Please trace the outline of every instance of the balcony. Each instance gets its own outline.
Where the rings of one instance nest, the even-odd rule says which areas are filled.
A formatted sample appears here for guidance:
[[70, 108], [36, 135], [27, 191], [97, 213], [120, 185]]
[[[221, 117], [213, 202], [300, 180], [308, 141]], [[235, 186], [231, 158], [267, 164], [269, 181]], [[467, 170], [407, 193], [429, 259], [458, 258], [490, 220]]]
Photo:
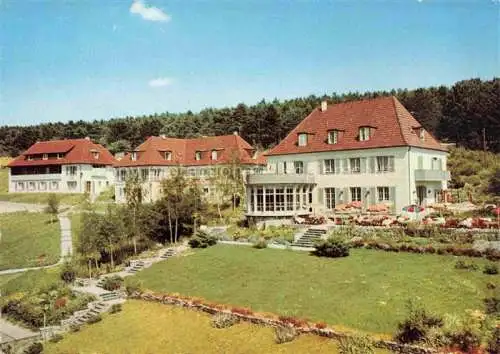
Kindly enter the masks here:
[[418, 169], [416, 170], [415, 171], [415, 181], [442, 181], [446, 180], [446, 181], [450, 180], [450, 172], [448, 171], [439, 170], [423, 169]]
[[15, 182], [16, 181], [52, 181], [61, 180], [61, 174], [28, 174], [24, 175], [11, 175], [11, 181]]
[[267, 173], [262, 174], [251, 174], [247, 176], [247, 184], [252, 185], [280, 184], [315, 184], [315, 176], [312, 174], [283, 174]]

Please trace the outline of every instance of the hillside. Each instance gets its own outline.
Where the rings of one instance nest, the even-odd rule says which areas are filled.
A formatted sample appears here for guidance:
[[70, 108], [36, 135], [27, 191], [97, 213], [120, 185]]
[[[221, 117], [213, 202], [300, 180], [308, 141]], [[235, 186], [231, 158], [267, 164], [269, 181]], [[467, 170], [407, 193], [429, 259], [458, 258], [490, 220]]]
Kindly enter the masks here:
[[[500, 89], [500, 78], [487, 81], [476, 79], [460, 81], [450, 87], [442, 86], [409, 90], [405, 89], [359, 93], [353, 92], [320, 96], [311, 96], [280, 101], [276, 99], [270, 102], [264, 100], [254, 105], [239, 104], [235, 107], [216, 108], [208, 108], [196, 113], [190, 111], [183, 113], [162, 113], [146, 116], [128, 117], [106, 120], [57, 122], [24, 127], [16, 126], [8, 126], [0, 127], [0, 155], [15, 156], [38, 140], [49, 140], [57, 138], [74, 138], [88, 136], [115, 152], [127, 150], [140, 144], [149, 136], [163, 134], [173, 137], [193, 137], [203, 135], [219, 135], [230, 134], [236, 131], [252, 145], [266, 148], [275, 145], [282, 139], [323, 100], [335, 103], [392, 95], [396, 96], [402, 103], [426, 128], [443, 141], [456, 142], [458, 146], [474, 149], [482, 149], [485, 142], [489, 151], [500, 152], [500, 101], [497, 96]], [[75, 117], [75, 119], [87, 119], [90, 117]]]

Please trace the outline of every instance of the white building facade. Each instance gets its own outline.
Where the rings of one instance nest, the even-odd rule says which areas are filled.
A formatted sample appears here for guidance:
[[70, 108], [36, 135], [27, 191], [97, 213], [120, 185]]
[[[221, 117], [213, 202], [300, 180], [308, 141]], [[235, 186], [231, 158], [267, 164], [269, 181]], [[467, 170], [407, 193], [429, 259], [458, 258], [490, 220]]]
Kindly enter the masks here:
[[[363, 212], [371, 206], [385, 204], [391, 213], [399, 213], [403, 207], [412, 204], [429, 205], [437, 201], [447, 185], [450, 175], [446, 169], [448, 153], [414, 120], [399, 122], [396, 112], [391, 119], [391, 99], [375, 100], [372, 109], [378, 113], [375, 119], [370, 119], [370, 101], [364, 102], [357, 108], [355, 103], [337, 109], [324, 105], [309, 116], [267, 155], [268, 160], [266, 172], [247, 176], [247, 216], [257, 219], [274, 218], [284, 218], [314, 214], [326, 215], [331, 214], [341, 205], [357, 203]], [[401, 131], [408, 128], [407, 134], [413, 144], [402, 143]], [[390, 122], [384, 122], [384, 118], [379, 115], [381, 108], [387, 108]], [[379, 129], [393, 125], [392, 131], [382, 133]], [[417, 142], [408, 133], [417, 136]], [[330, 115], [326, 114], [327, 109], [331, 109]], [[350, 122], [342, 119], [349, 116]], [[365, 132], [365, 126], [371, 127]]]
[[102, 146], [91, 142], [90, 139], [71, 139], [36, 143], [9, 164], [9, 193], [86, 193], [92, 196], [96, 196], [111, 186], [114, 180], [113, 167], [114, 160], [111, 154]]

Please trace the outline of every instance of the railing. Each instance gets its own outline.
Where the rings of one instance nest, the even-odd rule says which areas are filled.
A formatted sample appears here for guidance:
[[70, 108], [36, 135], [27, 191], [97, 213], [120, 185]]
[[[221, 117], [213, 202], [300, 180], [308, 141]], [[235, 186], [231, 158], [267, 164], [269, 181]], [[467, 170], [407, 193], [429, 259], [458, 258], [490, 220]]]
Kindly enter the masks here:
[[11, 181], [40, 181], [57, 180], [61, 180], [62, 176], [62, 174], [31, 174], [27, 175], [11, 175]]
[[415, 170], [415, 180], [418, 181], [441, 181], [446, 180], [446, 181], [450, 180], [450, 172], [448, 171], [439, 170], [425, 169], [419, 169]]
[[311, 174], [286, 174], [266, 173], [261, 174], [251, 174], [247, 176], [247, 184], [315, 184], [315, 175]]

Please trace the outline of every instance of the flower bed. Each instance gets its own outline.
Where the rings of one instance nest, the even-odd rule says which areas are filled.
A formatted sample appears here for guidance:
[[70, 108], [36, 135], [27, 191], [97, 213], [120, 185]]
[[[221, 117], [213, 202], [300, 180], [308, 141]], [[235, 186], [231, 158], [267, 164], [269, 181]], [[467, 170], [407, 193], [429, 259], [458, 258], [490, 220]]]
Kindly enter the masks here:
[[[129, 296], [132, 298], [172, 305], [180, 306], [205, 312], [213, 315], [220, 313], [231, 313], [236, 316], [241, 320], [258, 325], [275, 327], [286, 326], [295, 328], [300, 333], [307, 333], [325, 337], [338, 339], [348, 337], [353, 335], [353, 333], [343, 332], [330, 328], [324, 323], [320, 322], [312, 325], [309, 320], [288, 316], [280, 316], [270, 313], [257, 313], [248, 308], [237, 307], [209, 302], [201, 298], [183, 296], [176, 294], [162, 294], [150, 292], [141, 293], [137, 292]], [[398, 352], [421, 354], [428, 353], [437, 353], [435, 349], [412, 345], [405, 345], [392, 341], [380, 339], [373, 339], [373, 343], [376, 347], [383, 348]]]

